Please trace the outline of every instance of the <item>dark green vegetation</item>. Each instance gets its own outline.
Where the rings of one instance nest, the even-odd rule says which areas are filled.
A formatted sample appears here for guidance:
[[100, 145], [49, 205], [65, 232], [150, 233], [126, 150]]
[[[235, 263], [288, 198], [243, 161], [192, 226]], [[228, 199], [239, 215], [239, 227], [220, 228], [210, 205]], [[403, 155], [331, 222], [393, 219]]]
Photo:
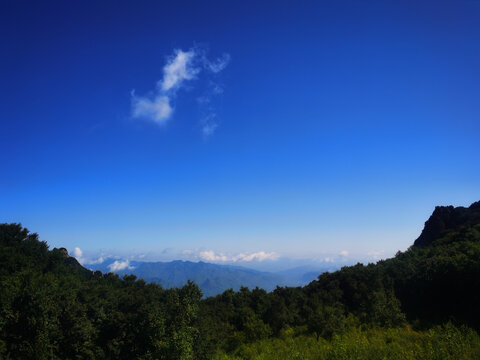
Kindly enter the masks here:
[[159, 285], [146, 283], [131, 276], [120, 278], [116, 275], [87, 271], [61, 249], [48, 250], [47, 244], [17, 224], [0, 224], [0, 358], [9, 359], [330, 359], [480, 359], [480, 339], [477, 332], [480, 328], [480, 201], [467, 208], [438, 207], [427, 222], [422, 234], [412, 247], [391, 259], [368, 265], [358, 264], [333, 273], [322, 274], [317, 280], [302, 288], [280, 287], [269, 293], [259, 288], [225, 292], [217, 296], [201, 300], [201, 291], [192, 282], [182, 288], [165, 290]]

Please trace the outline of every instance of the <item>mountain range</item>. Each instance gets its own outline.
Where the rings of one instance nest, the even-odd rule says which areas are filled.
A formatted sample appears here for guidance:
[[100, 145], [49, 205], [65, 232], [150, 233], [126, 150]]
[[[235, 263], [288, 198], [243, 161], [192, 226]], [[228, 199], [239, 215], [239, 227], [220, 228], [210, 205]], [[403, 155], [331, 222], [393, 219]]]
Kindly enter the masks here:
[[240, 266], [224, 265], [202, 262], [196, 262], [177, 260], [169, 262], [148, 262], [134, 261], [128, 262], [124, 259], [108, 258], [100, 264], [85, 265], [92, 270], [105, 273], [114, 272], [121, 276], [132, 274], [147, 281], [156, 283], [165, 288], [183, 287], [189, 280], [197, 284], [205, 296], [213, 296], [219, 294], [228, 289], [238, 290], [243, 286], [251, 289], [258, 287], [270, 291], [279, 286], [303, 286], [315, 279], [323, 272], [337, 270], [341, 265], [332, 264], [321, 267], [303, 266], [277, 272], [270, 272], [260, 271]]

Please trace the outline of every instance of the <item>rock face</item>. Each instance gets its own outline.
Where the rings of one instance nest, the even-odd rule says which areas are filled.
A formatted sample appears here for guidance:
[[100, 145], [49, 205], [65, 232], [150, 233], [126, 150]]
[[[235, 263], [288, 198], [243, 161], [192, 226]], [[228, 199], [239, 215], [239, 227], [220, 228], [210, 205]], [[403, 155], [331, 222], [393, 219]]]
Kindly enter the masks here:
[[66, 248], [62, 247], [58, 249], [63, 255], [65, 258], [69, 258], [70, 257], [68, 253], [68, 250]]
[[437, 206], [431, 216], [426, 222], [423, 230], [421, 234], [414, 243], [414, 246], [423, 247], [430, 245], [437, 239], [441, 238], [445, 234], [450, 231], [457, 230], [462, 226], [480, 222], [480, 201], [474, 203], [469, 207]]

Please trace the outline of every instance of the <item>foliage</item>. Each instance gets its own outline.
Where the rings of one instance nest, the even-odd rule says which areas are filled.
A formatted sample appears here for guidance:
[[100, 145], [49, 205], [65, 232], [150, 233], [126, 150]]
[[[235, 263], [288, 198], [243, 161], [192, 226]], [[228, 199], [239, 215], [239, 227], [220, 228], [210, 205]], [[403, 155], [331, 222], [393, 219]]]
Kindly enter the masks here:
[[182, 288], [166, 290], [155, 284], [147, 284], [133, 276], [126, 276], [122, 279], [113, 274], [92, 273], [79, 265], [75, 259], [68, 257], [60, 248], [49, 251], [46, 243], [38, 241], [38, 236], [30, 233], [17, 224], [2, 224], [0, 228], [0, 358], [23, 359], [182, 359], [193, 359], [197, 344], [198, 332], [196, 325], [199, 305], [202, 294], [195, 284], [189, 283]]
[[271, 292], [243, 287], [238, 291], [228, 290], [216, 296], [203, 299], [199, 287], [190, 281], [182, 288], [165, 289], [130, 275], [103, 274], [85, 269], [63, 249], [49, 250], [48, 244], [18, 224], [0, 224], [0, 359], [170, 359], [195, 360], [216, 358], [221, 359], [467, 359], [480, 358], [480, 342], [477, 332], [480, 325], [480, 202], [468, 208], [436, 209], [416, 243], [405, 252], [400, 252], [393, 258], [373, 264], [345, 267], [333, 273], [325, 273], [305, 287], [278, 287]]
[[445, 326], [438, 326], [428, 331], [414, 331], [410, 327], [394, 328], [371, 328], [364, 330], [357, 328], [352, 328], [342, 335], [334, 335], [330, 341], [323, 339], [318, 340], [313, 336], [290, 336], [286, 338], [272, 338], [249, 344], [244, 344], [231, 354], [219, 353], [213, 358], [217, 360], [265, 360], [269, 359], [300, 360], [379, 360], [387, 359], [396, 360], [450, 359], [460, 360], [475, 359], [480, 357], [480, 336], [474, 331], [464, 327], [458, 328], [448, 322]]

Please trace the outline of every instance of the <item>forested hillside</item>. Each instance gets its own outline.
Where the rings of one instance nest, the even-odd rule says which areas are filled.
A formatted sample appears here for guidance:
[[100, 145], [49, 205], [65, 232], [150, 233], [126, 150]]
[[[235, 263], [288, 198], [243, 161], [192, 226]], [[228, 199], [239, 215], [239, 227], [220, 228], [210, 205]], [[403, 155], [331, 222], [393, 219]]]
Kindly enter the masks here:
[[480, 340], [477, 332], [480, 328], [480, 201], [467, 208], [437, 207], [414, 245], [390, 259], [373, 264], [344, 267], [339, 271], [323, 274], [317, 280], [302, 288], [280, 287], [269, 293], [261, 289], [242, 288], [237, 292], [229, 290], [217, 296], [201, 300], [202, 295], [196, 284], [190, 283], [179, 289], [167, 289], [126, 275], [122, 280], [118, 275], [87, 271], [62, 249], [49, 250], [47, 244], [17, 224], [0, 224], [0, 358], [11, 359], [332, 359], [465, 359], [480, 358]]

